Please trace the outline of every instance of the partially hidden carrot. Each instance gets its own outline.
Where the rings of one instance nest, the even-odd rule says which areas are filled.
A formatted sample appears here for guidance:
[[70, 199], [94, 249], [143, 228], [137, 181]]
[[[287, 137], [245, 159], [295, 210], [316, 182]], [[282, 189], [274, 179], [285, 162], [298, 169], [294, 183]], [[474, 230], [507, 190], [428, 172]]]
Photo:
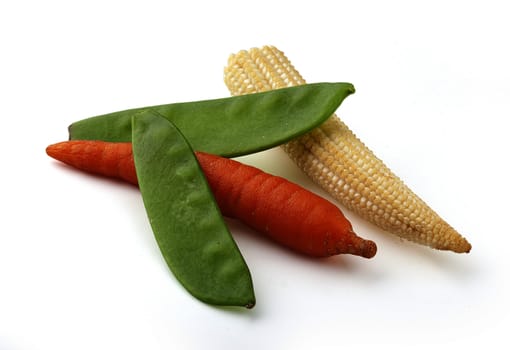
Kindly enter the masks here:
[[[351, 254], [369, 258], [376, 254], [377, 248], [373, 241], [363, 239], [354, 233], [351, 224], [345, 217], [338, 207], [325, 199], [281, 177], [271, 175], [251, 166], [246, 165], [234, 160], [200, 152], [195, 153], [223, 215], [237, 219], [281, 244], [306, 255], [318, 257], [326, 257], [339, 254]], [[46, 151], [49, 156], [81, 170], [100, 175], [122, 179], [136, 185], [138, 184], [133, 159], [131, 143], [115, 143], [100, 141], [73, 140], [62, 142], [48, 146]]]
[[51, 145], [46, 148], [46, 153], [51, 157], [80, 170], [90, 173], [123, 180], [135, 185], [138, 185], [133, 155], [131, 142], [116, 143], [112, 142], [72, 140], [74, 141], [65, 141]]

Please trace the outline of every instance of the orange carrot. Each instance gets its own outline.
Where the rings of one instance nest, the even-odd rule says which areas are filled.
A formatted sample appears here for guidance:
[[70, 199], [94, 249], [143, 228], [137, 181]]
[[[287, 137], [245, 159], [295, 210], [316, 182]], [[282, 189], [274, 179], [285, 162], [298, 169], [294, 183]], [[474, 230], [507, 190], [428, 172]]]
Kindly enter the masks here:
[[[278, 242], [296, 251], [310, 256], [323, 257], [346, 253], [369, 258], [375, 256], [377, 248], [374, 242], [361, 238], [354, 233], [350, 223], [333, 203], [283, 178], [268, 174], [254, 167], [229, 159], [200, 152], [195, 153], [223, 215], [237, 219]], [[46, 151], [48, 155], [69, 165], [88, 172], [122, 179], [137, 185], [136, 171], [134, 166], [131, 143], [114, 143], [99, 141], [65, 141], [47, 147]]]
[[115, 143], [99, 141], [87, 141], [78, 140], [74, 141], [67, 141], [54, 144], [47, 147], [46, 152], [49, 156], [78, 169], [91, 173], [104, 176], [121, 179], [133, 184], [138, 185], [131, 144], [127, 142], [123, 143]]

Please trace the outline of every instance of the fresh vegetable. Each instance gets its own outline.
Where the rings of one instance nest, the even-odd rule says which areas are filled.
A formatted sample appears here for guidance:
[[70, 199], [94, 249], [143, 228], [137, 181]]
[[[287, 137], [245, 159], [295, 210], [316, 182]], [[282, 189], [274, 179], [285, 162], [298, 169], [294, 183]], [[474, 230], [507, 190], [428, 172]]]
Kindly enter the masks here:
[[[380, 227], [405, 239], [442, 250], [449, 250], [460, 253], [470, 251], [472, 245], [446, 222], [421, 199], [415, 194], [359, 140], [339, 118], [334, 115], [311, 132], [284, 144], [283, 148], [304, 172], [342, 204]], [[275, 47], [265, 46], [260, 49], [256, 48], [231, 55], [224, 71], [225, 82], [234, 96], [305, 84], [304, 80], [285, 55]]]
[[133, 119], [133, 150], [136, 172], [145, 207], [157, 242], [168, 265], [176, 277], [191, 294], [207, 303], [217, 305], [254, 307], [255, 299], [250, 272], [221, 215], [210, 189], [191, 148], [184, 138], [171, 122], [150, 112], [146, 112]]
[[118, 143], [114, 143], [101, 141], [81, 140], [74, 140], [57, 143], [46, 147], [46, 152], [49, 156], [62, 162], [89, 173], [120, 179], [138, 186], [138, 179], [136, 173], [132, 150], [132, 142]]
[[242, 96], [202, 101], [170, 104], [127, 110], [90, 118], [73, 123], [69, 128], [70, 139], [85, 139], [124, 142], [131, 141], [131, 118], [139, 112], [148, 110], [155, 111], [173, 122], [186, 137], [193, 149], [210, 153], [231, 157], [260, 151], [283, 143], [310, 130], [325, 121], [338, 107], [346, 96], [354, 92], [353, 86], [348, 83], [318, 83], [266, 92], [249, 96]]
[[[195, 153], [222, 213], [226, 216], [236, 218], [282, 244], [304, 254], [321, 257], [344, 253], [358, 255], [368, 258], [374, 257], [377, 249], [375, 243], [361, 238], [354, 234], [351, 225], [338, 208], [328, 201], [280, 177], [270, 175], [260, 170], [233, 160], [199, 152]], [[118, 157], [119, 164], [129, 161], [130, 143], [111, 143], [100, 141], [81, 141], [77, 140], [58, 143], [48, 147], [47, 152], [50, 156], [77, 168], [98, 174], [120, 178], [136, 184], [136, 175], [134, 168], [126, 166], [116, 167]], [[154, 162], [159, 164], [165, 171], [154, 171], [154, 180], [172, 176], [169, 172], [175, 166], [171, 160], [154, 158]], [[188, 216], [189, 224], [193, 224], [196, 219]], [[154, 189], [154, 196], [158, 195], [159, 186]], [[157, 198], [158, 203], [163, 203], [164, 198]], [[134, 171], [130, 175], [125, 171]], [[189, 191], [183, 187], [181, 191]]]
[[315, 194], [281, 177], [270, 175], [254, 167], [245, 165], [233, 160], [199, 152], [197, 156], [220, 208], [224, 215], [238, 219], [280, 243], [297, 251], [311, 256], [324, 257], [345, 253], [370, 258], [375, 255], [377, 249], [374, 242], [362, 239], [354, 233], [351, 224], [334, 204]]

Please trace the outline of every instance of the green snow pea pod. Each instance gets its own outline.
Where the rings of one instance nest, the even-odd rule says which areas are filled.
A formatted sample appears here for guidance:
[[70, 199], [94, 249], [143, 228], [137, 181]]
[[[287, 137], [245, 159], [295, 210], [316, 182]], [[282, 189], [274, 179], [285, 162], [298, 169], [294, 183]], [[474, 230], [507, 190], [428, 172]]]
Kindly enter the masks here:
[[206, 180], [191, 148], [177, 128], [170, 122], [153, 111], [146, 111], [133, 117], [132, 140], [134, 159], [140, 188], [146, 211], [156, 239], [163, 256], [174, 275], [191, 294], [200, 300], [213, 305], [253, 307], [256, 302], [250, 272], [220, 213]]
[[251, 94], [220, 99], [162, 105], [121, 111], [85, 119], [74, 123], [69, 126], [70, 139], [90, 139], [117, 142], [131, 142], [131, 117], [142, 111], [150, 110], [155, 111], [174, 123], [184, 135], [194, 150], [230, 157], [258, 152], [284, 143], [316, 127], [334, 113], [346, 96], [354, 92], [354, 86], [349, 83], [316, 83]]

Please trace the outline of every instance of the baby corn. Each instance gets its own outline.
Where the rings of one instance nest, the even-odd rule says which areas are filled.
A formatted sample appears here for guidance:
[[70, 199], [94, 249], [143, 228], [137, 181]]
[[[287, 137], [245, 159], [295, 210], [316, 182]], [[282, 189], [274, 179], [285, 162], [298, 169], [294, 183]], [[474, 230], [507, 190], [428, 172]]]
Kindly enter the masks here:
[[[318, 128], [282, 146], [288, 154], [307, 175], [343, 205], [381, 228], [402, 238], [440, 250], [449, 250], [460, 253], [470, 251], [471, 247], [470, 243], [436, 213], [421, 199], [415, 194], [379, 159], [363, 144], [337, 116], [334, 115]], [[233, 96], [298, 85], [307, 83], [284, 54], [272, 45], [231, 54], [224, 72], [225, 82]]]

